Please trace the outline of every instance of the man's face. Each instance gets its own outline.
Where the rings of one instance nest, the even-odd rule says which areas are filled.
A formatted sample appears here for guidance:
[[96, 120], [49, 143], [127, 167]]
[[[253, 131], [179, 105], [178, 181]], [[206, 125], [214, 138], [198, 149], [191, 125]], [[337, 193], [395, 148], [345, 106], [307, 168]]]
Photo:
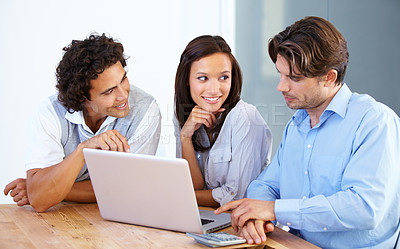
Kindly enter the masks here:
[[[305, 109], [309, 112], [315, 112], [322, 113], [330, 102], [330, 89], [324, 86], [325, 83], [319, 77], [309, 78], [299, 74], [290, 76], [290, 68], [288, 63], [285, 58], [278, 54], [276, 63], [276, 67], [280, 75], [280, 80], [276, 90], [281, 91], [289, 108], [294, 109]], [[295, 67], [295, 73], [297, 70]]]
[[103, 121], [107, 116], [111, 116], [119, 118], [125, 117], [129, 112], [129, 106], [128, 101], [130, 86], [126, 73], [126, 72], [119, 61], [106, 69], [103, 73], [99, 74], [97, 79], [91, 81], [92, 89], [89, 91], [91, 100], [86, 99], [84, 103], [84, 112], [85, 120], [89, 119], [93, 122]]

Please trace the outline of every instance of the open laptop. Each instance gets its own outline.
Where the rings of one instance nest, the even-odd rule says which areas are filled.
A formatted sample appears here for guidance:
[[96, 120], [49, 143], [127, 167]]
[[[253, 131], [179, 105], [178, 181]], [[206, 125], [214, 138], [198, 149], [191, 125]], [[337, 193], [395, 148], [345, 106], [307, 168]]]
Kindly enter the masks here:
[[183, 232], [202, 233], [209, 233], [230, 226], [230, 213], [225, 213], [216, 216], [212, 211], [199, 209], [196, 200], [187, 160], [176, 158], [166, 158], [162, 157], [91, 149], [85, 149], [83, 151], [101, 215], [104, 219], [109, 220], [151, 227]]

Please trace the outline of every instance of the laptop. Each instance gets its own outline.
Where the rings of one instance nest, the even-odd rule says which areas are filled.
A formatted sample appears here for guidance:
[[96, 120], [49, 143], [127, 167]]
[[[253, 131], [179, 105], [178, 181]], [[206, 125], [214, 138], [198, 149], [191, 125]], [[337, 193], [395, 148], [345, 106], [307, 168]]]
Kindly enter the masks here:
[[101, 216], [107, 220], [182, 232], [201, 233], [209, 233], [230, 226], [230, 213], [225, 213], [216, 216], [211, 210], [203, 210], [198, 207], [187, 161], [179, 158], [169, 158], [147, 155], [91, 149], [85, 148], [83, 151], [99, 208]]

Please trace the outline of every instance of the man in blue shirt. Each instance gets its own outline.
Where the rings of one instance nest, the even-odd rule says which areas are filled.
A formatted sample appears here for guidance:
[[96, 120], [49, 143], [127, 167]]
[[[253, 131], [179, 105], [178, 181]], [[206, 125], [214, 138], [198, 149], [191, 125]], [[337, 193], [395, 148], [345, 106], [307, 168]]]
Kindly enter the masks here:
[[270, 165], [249, 186], [246, 199], [230, 202], [218, 209], [216, 213], [232, 209], [232, 225], [235, 230], [239, 229], [248, 242], [258, 244], [266, 240], [266, 233], [274, 230], [271, 220], [289, 226], [291, 232], [295, 233], [310, 242], [324, 248], [395, 248], [399, 236], [400, 204], [400, 119], [390, 108], [376, 101], [371, 96], [352, 93], [343, 80], [348, 62], [348, 54], [346, 41], [340, 33], [330, 22], [318, 17], [307, 17], [290, 26], [269, 41], [269, 54], [281, 76], [277, 88], [283, 95], [289, 108], [298, 110], [286, 126], [280, 147]]

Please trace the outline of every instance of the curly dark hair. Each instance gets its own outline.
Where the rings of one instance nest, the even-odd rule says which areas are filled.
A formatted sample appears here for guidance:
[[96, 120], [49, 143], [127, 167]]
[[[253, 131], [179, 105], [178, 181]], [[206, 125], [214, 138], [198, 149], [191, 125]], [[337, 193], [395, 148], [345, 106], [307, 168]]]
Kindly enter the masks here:
[[102, 35], [92, 34], [86, 39], [82, 41], [74, 40], [68, 46], [63, 48], [64, 54], [62, 59], [56, 69], [58, 96], [59, 101], [67, 108], [68, 112], [81, 111], [85, 100], [86, 99], [90, 100], [90, 96], [89, 91], [91, 87], [90, 81], [98, 78], [98, 75], [102, 73], [106, 69], [119, 61], [124, 68], [126, 65], [126, 59], [123, 53], [124, 49], [122, 44], [107, 36], [103, 33]]
[[210, 147], [204, 146], [199, 135], [199, 130], [196, 130], [192, 137], [193, 144], [195, 151], [205, 151], [212, 147], [218, 137], [220, 131], [227, 115], [236, 105], [240, 99], [242, 84], [242, 73], [237, 61], [233, 55], [229, 46], [223, 38], [219, 36], [204, 35], [196, 38], [189, 42], [181, 56], [176, 75], [175, 82], [175, 115], [182, 129], [192, 110], [196, 104], [191, 97], [189, 83], [190, 70], [193, 62], [210, 55], [221, 52], [229, 56], [232, 64], [232, 75], [231, 88], [229, 94], [222, 107], [225, 108], [220, 117], [211, 129], [212, 139], [210, 142]]

